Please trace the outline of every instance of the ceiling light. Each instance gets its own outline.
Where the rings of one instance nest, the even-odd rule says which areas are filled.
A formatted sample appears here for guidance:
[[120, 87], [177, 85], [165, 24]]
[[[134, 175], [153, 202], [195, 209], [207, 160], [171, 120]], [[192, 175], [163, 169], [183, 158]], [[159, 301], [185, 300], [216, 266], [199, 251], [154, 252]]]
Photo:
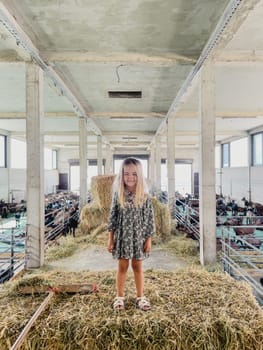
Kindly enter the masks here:
[[144, 120], [144, 117], [136, 117], [138, 116], [131, 117], [133, 116], [125, 117], [127, 116], [119, 117], [121, 116], [115, 117], [113, 116], [109, 118], [112, 120], [119, 120], [117, 121], [124, 120], [133, 120], [131, 121], [138, 120]]

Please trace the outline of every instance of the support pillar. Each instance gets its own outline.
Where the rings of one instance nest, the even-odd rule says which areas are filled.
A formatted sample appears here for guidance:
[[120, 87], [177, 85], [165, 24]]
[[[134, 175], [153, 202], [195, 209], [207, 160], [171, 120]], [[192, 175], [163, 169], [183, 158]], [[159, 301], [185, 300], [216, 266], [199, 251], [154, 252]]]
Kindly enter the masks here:
[[102, 139], [101, 135], [98, 135], [97, 138], [97, 163], [98, 171], [98, 175], [102, 175]]
[[200, 237], [200, 261], [202, 265], [211, 264], [216, 262], [216, 203], [215, 180], [215, 88], [214, 67], [210, 61], [202, 69], [200, 79], [199, 119], [200, 147], [199, 154], [200, 158], [199, 167], [200, 165], [199, 178], [199, 193]]
[[167, 166], [168, 188], [168, 202], [170, 210], [172, 210], [174, 205], [175, 197], [175, 135], [175, 119], [174, 115], [172, 115], [168, 117], [167, 122]]
[[156, 161], [155, 165], [156, 169], [156, 186], [157, 194], [160, 195], [161, 191], [161, 137], [159, 134], [156, 138]]
[[80, 116], [79, 121], [79, 148], [80, 170], [80, 210], [86, 204], [87, 200], [87, 123], [86, 118]]
[[157, 191], [156, 186], [156, 166], [155, 153], [156, 147], [155, 149], [155, 144], [152, 144], [150, 150], [150, 158], [149, 169], [149, 173], [148, 178], [151, 190], [155, 195]]
[[113, 163], [112, 165], [113, 161], [112, 152], [109, 146], [106, 150], [106, 159], [105, 170], [105, 174], [112, 174], [113, 172]]
[[27, 146], [27, 179], [26, 183], [27, 187], [27, 228], [25, 269], [41, 267], [44, 263], [44, 148], [44, 124], [43, 101], [43, 72], [37, 65], [30, 63], [26, 63], [26, 113], [27, 117], [26, 122]]

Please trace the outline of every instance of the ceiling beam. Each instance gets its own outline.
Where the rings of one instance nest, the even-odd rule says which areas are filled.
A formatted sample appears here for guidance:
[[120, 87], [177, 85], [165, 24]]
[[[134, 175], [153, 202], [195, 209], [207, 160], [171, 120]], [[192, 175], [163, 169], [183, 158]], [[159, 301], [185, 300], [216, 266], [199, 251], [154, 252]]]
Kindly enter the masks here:
[[[165, 114], [152, 112], [148, 113], [128, 113], [116, 112], [112, 113], [104, 112], [99, 113], [89, 113], [94, 118], [104, 118], [112, 116], [118, 118], [124, 117], [124, 118], [133, 118], [135, 119], [139, 117], [150, 118], [165, 118]], [[216, 111], [216, 118], [221, 118], [225, 119], [232, 118], [250, 118], [263, 117], [263, 110], [257, 110], [250, 110], [246, 111], [242, 110], [236, 111]], [[77, 118], [75, 112], [61, 111], [59, 112], [44, 112], [45, 118]], [[26, 112], [0, 112], [0, 119], [26, 119]], [[176, 119], [183, 118], [198, 118], [198, 111], [183, 110], [179, 110], [176, 114]], [[107, 134], [105, 131], [104, 133], [105, 137]]]
[[[92, 112], [88, 115], [93, 118], [102, 118], [109, 117], [107, 118], [114, 117], [119, 118], [123, 117], [124, 119], [127, 118], [133, 118], [135, 119], [139, 117], [142, 118], [165, 118], [166, 114], [165, 112], [160, 113], [156, 112], [139, 113], [123, 112], [112, 112], [108, 111], [110, 112], [100, 112], [96, 113]], [[71, 117], [77, 118], [75, 117], [77, 117], [76, 113], [69, 111], [63, 111], [55, 112], [49, 111], [51, 112], [44, 112], [44, 116], [48, 118]], [[26, 113], [24, 112], [19, 112], [11, 111], [9, 112], [0, 112], [0, 118], [9, 119], [25, 119], [26, 117]]]
[[99, 52], [68, 51], [58, 52], [55, 51], [51, 52], [42, 51], [41, 53], [45, 59], [51, 62], [59, 62], [90, 63], [107, 63], [111, 62], [113, 63], [117, 62], [130, 63], [142, 63], [156, 65], [163, 65], [186, 64], [195, 64], [196, 60], [188, 57], [172, 53], [165, 54], [161, 55], [148, 55], [139, 53], [131, 52], [127, 53], [119, 52], [115, 53], [107, 52], [102, 54]]
[[161, 113], [155, 112], [150, 112], [142, 113], [136, 112], [138, 113], [128, 112], [99, 112], [97, 113], [90, 113], [91, 116], [95, 118], [103, 118], [107, 117], [122, 118], [136, 118], [165, 118], [166, 114], [165, 112], [159, 112]]
[[263, 61], [263, 51], [261, 50], [223, 50], [223, 51], [219, 53], [216, 60], [216, 64], [218, 65], [222, 64], [235, 63], [235, 64], [240, 63], [249, 63], [247, 64], [256, 63], [262, 63]]

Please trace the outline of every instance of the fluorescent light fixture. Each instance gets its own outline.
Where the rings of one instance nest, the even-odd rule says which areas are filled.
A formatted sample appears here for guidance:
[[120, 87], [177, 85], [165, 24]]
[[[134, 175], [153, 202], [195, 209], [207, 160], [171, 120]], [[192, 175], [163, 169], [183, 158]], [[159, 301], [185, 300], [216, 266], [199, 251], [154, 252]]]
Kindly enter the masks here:
[[128, 137], [125, 136], [123, 137], [122, 138], [122, 139], [129, 140], [137, 140], [138, 138], [139, 137], [127, 136]]
[[124, 120], [129, 121], [140, 120], [144, 120], [144, 117], [136, 117], [138, 116], [132, 117], [125, 117], [127, 116], [119, 117], [120, 116], [116, 117], [113, 116], [109, 118], [112, 120], [118, 120], [116, 121]]

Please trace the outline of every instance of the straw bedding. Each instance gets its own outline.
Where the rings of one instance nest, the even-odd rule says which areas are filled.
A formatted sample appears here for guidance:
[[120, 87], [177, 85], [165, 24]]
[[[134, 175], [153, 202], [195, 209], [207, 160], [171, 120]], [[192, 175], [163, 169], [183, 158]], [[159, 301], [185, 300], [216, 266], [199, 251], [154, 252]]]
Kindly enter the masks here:
[[170, 272], [146, 270], [145, 275], [145, 293], [152, 303], [152, 310], [148, 312], [143, 312], [134, 308], [134, 283], [132, 273], [128, 273], [126, 310], [120, 313], [112, 311], [112, 301], [115, 294], [115, 271], [97, 272], [68, 273], [56, 271], [35, 275], [27, 275], [15, 283], [8, 283], [10, 289], [0, 298], [0, 346], [1, 350], [9, 349], [14, 342], [25, 325], [45, 297], [45, 295], [31, 296], [24, 296], [18, 293], [17, 288], [20, 283], [31, 285], [36, 284], [48, 284], [53, 285], [75, 283], [96, 283], [100, 290], [96, 293], [83, 295], [79, 294], [70, 295], [62, 294], [57, 294], [46, 309], [40, 316], [29, 333], [21, 349], [83, 350], [81, 349], [136, 350], [164, 349], [171, 350], [191, 350], [195, 349], [214, 350], [263, 350], [263, 312], [256, 302], [249, 287], [245, 284], [234, 280], [222, 273], [217, 272], [211, 273], [200, 268], [177, 272]]

